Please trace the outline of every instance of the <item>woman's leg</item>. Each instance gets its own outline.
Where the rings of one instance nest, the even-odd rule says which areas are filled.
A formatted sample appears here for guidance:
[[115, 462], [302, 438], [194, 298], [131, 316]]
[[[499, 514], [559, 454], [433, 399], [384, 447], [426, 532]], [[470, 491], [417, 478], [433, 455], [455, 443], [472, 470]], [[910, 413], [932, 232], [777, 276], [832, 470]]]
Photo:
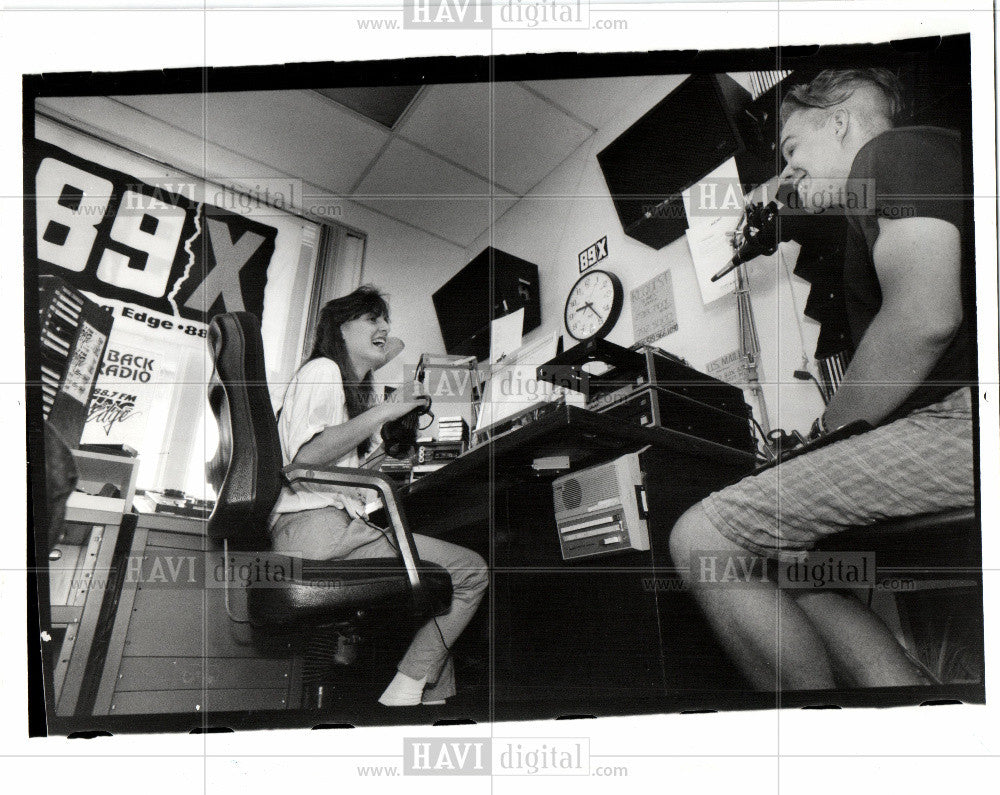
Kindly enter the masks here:
[[348, 559], [357, 549], [372, 545], [378, 548], [367, 557], [394, 557], [396, 553], [379, 528], [359, 520], [353, 520], [345, 510], [332, 507], [322, 508], [280, 515], [270, 531], [273, 552], [309, 560]]
[[467, 548], [431, 537], [413, 534], [414, 543], [421, 560], [438, 564], [447, 570], [452, 580], [453, 590], [451, 606], [447, 613], [429, 620], [418, 630], [408, 650], [397, 667], [399, 671], [414, 679], [425, 677], [428, 684], [434, 686], [425, 691], [426, 700], [439, 700], [455, 694], [454, 673], [449, 654], [450, 649], [474, 615], [488, 584], [488, 568], [482, 557]]
[[438, 678], [434, 684], [427, 683], [423, 689], [421, 703], [428, 705], [437, 705], [444, 704], [446, 699], [456, 694], [456, 683], [453, 656], [449, 654]]
[[[461, 546], [413, 533], [414, 544], [421, 560], [438, 564], [447, 570], [452, 580], [453, 593], [450, 611], [428, 621], [418, 630], [397, 669], [412, 682], [403, 682], [409, 692], [404, 700], [418, 704], [423, 682], [430, 685], [425, 692], [426, 701], [440, 701], [455, 694], [454, 669], [450, 662], [450, 648], [474, 615], [488, 583], [487, 565], [478, 554]], [[391, 533], [359, 519], [351, 519], [345, 511], [335, 508], [325, 508], [281, 516], [272, 531], [275, 552], [316, 560], [396, 557], [395, 540]]]
[[[419, 693], [424, 684], [431, 685], [423, 692], [426, 701], [440, 701], [455, 694], [454, 670], [450, 662], [449, 650], [473, 616], [488, 585], [488, 568], [481, 556], [465, 547], [414, 533], [413, 540], [420, 560], [441, 565], [451, 576], [453, 592], [449, 611], [428, 621], [418, 630], [397, 669], [405, 679], [397, 679], [389, 686], [399, 698], [387, 698], [383, 703], [391, 701], [397, 706], [420, 703]], [[393, 557], [397, 554], [389, 532], [376, 529], [379, 537], [351, 551], [345, 557], [351, 559], [362, 558]], [[365, 530], [359, 529], [350, 533], [355, 537], [365, 537]], [[353, 524], [366, 524], [361, 520], [354, 520]]]

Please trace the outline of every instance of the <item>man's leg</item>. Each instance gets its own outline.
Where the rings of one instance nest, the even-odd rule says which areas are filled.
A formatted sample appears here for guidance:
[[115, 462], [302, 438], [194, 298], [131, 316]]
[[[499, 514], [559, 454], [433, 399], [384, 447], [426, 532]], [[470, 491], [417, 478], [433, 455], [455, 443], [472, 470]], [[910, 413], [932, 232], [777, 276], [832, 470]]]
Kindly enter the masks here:
[[747, 558], [751, 553], [719, 534], [698, 504], [682, 516], [670, 537], [671, 551], [677, 566], [706, 614], [724, 648], [758, 688], [812, 689], [835, 686], [833, 669], [846, 675], [854, 686], [867, 687], [919, 685], [928, 683], [907, 656], [885, 624], [854, 597], [827, 590], [779, 590], [774, 583], [758, 581], [725, 584], [700, 581], [697, 567], [690, 565], [690, 552], [696, 550]]
[[698, 568], [690, 565], [691, 553], [696, 550], [748, 558], [753, 554], [726, 538], [714, 528], [699, 503], [689, 510], [676, 523], [670, 537], [670, 547], [673, 560], [705, 613], [722, 645], [756, 687], [763, 690], [833, 688], [835, 683], [825, 644], [806, 614], [792, 598], [770, 581], [736, 582], [725, 584], [700, 581]]
[[[862, 527], [883, 519], [952, 509], [974, 504], [972, 452], [971, 394], [966, 388], [897, 421], [819, 449], [747, 478], [710, 495], [680, 518], [670, 541], [677, 566], [687, 566], [690, 550], [728, 550], [786, 561], [797, 560], [826, 536], [850, 527]], [[758, 672], [773, 667], [780, 686], [808, 687], [810, 678], [831, 683], [834, 662], [864, 685], [911, 685], [922, 681], [886, 629], [864, 606], [829, 596], [809, 599], [794, 591], [779, 593], [773, 584], [762, 584], [759, 592], [697, 582], [692, 571], [686, 575], [722, 642], [757, 683], [767, 686]], [[810, 675], [808, 667], [818, 664], [823, 664]]]
[[854, 596], [827, 590], [788, 591], [822, 638], [838, 672], [845, 673], [856, 687], [898, 686], [928, 684], [928, 680], [918, 672], [886, 625]]

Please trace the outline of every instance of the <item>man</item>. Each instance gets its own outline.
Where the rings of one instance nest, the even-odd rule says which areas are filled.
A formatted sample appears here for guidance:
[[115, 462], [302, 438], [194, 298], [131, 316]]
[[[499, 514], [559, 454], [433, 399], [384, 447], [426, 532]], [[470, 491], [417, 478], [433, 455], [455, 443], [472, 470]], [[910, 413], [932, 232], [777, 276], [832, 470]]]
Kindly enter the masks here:
[[792, 182], [803, 207], [816, 213], [841, 204], [848, 215], [849, 236], [844, 266], [845, 302], [856, 350], [840, 388], [813, 429], [816, 435], [861, 419], [876, 427], [870, 431], [820, 448], [710, 495], [679, 518], [670, 538], [672, 556], [727, 651], [758, 689], [831, 688], [843, 683], [864, 687], [918, 684], [926, 681], [882, 622], [853, 595], [831, 590], [780, 589], [773, 580], [722, 587], [701, 581], [691, 553], [705, 551], [745, 558], [748, 553], [784, 563], [799, 560], [824, 536], [891, 517], [933, 513], [974, 504], [971, 387], [975, 382], [972, 250], [959, 135], [933, 127], [893, 128], [901, 104], [898, 83], [886, 69], [824, 71], [810, 83], [790, 89], [781, 106], [781, 151], [787, 163], [781, 179]]

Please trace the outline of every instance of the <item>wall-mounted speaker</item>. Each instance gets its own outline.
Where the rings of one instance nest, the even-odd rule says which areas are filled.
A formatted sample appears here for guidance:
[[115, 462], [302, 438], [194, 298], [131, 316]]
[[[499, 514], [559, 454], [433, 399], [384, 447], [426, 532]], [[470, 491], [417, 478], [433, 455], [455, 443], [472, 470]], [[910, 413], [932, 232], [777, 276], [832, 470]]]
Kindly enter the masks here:
[[684, 234], [687, 222], [680, 193], [745, 148], [735, 118], [734, 109], [749, 102], [750, 94], [727, 75], [695, 74], [687, 79], [597, 155], [623, 229], [627, 235], [658, 250]]
[[488, 357], [490, 342], [490, 323], [495, 319], [525, 308], [523, 333], [538, 327], [541, 322], [538, 267], [533, 263], [493, 247], [487, 247], [433, 294], [433, 300], [447, 353], [455, 355], [475, 355], [480, 361]]

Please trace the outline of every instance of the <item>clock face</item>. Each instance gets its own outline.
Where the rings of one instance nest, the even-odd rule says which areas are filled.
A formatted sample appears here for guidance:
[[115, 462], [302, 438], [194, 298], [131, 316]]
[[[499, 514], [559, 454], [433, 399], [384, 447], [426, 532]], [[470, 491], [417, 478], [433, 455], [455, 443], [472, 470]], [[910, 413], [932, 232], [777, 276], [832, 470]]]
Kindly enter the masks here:
[[608, 333], [616, 323], [622, 307], [623, 293], [620, 281], [613, 274], [603, 271], [590, 271], [581, 277], [574, 285], [570, 292], [566, 302], [564, 317], [567, 330], [573, 338], [581, 340]]

